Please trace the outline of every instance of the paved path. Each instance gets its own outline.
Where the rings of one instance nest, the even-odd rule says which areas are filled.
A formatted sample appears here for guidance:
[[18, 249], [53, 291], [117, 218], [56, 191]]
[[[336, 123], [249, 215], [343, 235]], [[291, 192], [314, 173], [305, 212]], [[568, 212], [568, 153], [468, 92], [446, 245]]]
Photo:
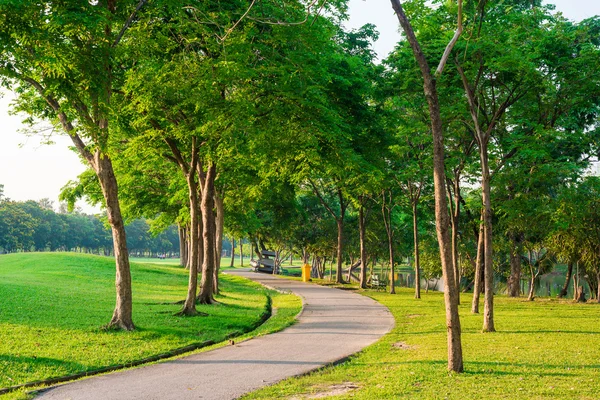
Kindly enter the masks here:
[[346, 291], [284, 279], [258, 273], [237, 271], [233, 273], [278, 289], [293, 292], [303, 297], [305, 306], [296, 324], [280, 332], [260, 337], [210, 351], [144, 367], [90, 378], [48, 389], [41, 394], [41, 399], [97, 399], [101, 400], [148, 399], [234, 399], [244, 394], [288, 377], [308, 372], [352, 354], [373, 343], [392, 329], [394, 322], [392, 315], [386, 308], [368, 297]]

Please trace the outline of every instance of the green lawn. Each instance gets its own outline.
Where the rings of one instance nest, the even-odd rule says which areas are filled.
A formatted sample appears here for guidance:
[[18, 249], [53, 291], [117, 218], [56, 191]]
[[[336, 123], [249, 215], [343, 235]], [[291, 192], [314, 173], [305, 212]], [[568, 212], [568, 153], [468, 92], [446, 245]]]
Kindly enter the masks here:
[[101, 329], [110, 319], [115, 301], [114, 278], [114, 261], [105, 257], [64, 253], [22, 253], [0, 256], [0, 368], [0, 388], [51, 377], [60, 376], [133, 361], [193, 343], [209, 340], [222, 341], [228, 334], [245, 332], [258, 321], [265, 308], [268, 293], [273, 297], [273, 306], [278, 308], [276, 315], [251, 335], [270, 332], [291, 324], [301, 307], [301, 300], [295, 296], [268, 292], [261, 286], [242, 278], [224, 275], [221, 279], [222, 294], [216, 298], [221, 304], [210, 306], [198, 306], [199, 310], [209, 313], [209, 317], [182, 317], [173, 315], [182, 307], [173, 303], [186, 297], [187, 271], [170, 265], [144, 264], [132, 263], [135, 332], [108, 332]]
[[168, 258], [164, 259], [145, 257], [130, 257], [130, 262], [137, 263], [151, 264], [168, 265], [179, 266], [180, 260], [179, 258]]
[[307, 376], [291, 379], [248, 395], [243, 399], [261, 399], [284, 398], [293, 399], [314, 398], [337, 394], [336, 399], [476, 399], [599, 399], [600, 390], [600, 306], [596, 304], [579, 304], [553, 299], [543, 299], [533, 302], [497, 296], [495, 304], [496, 333], [481, 333], [482, 315], [470, 314], [470, 295], [464, 295], [461, 307], [465, 369], [464, 374], [449, 374], [446, 369], [446, 339], [443, 294], [434, 292], [423, 294], [422, 300], [414, 300], [412, 289], [400, 289], [397, 295], [371, 291], [363, 292], [389, 307], [396, 319], [396, 326], [392, 332], [342, 365], [325, 369]]

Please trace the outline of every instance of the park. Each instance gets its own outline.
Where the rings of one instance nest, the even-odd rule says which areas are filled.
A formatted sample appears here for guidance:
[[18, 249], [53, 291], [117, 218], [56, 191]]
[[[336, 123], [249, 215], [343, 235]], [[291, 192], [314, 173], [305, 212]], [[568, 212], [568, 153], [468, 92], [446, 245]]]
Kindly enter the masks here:
[[[586, 0], [576, 0], [572, 9], [544, 0], [398, 0], [360, 5], [354, 0], [153, 0], [43, 1], [0, 0], [0, 94], [10, 100], [0, 104], [0, 137], [14, 135], [8, 118], [19, 118], [19, 134], [55, 151], [50, 165], [34, 158], [16, 157], [0, 165], [0, 399], [395, 399], [399, 398], [454, 399], [595, 399], [600, 391], [600, 27], [599, 7]], [[64, 160], [63, 150], [76, 155], [82, 168], [72, 175], [54, 174], [61, 194], [20, 195], [20, 188], [41, 186], [21, 175], [27, 170], [49, 171]]]

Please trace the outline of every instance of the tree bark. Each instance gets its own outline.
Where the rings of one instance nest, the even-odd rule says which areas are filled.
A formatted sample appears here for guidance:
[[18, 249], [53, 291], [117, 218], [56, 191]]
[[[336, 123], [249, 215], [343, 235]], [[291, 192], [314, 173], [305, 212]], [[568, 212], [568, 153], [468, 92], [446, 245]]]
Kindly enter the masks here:
[[597, 283], [598, 285], [598, 280], [594, 277], [592, 271], [590, 271], [587, 275], [587, 279], [588, 285], [590, 289], [590, 300], [593, 299], [597, 299], [596, 295], [597, 295], [598, 290]]
[[189, 269], [188, 290], [185, 302], [183, 308], [179, 313], [181, 315], [198, 315], [195, 305], [197, 288], [198, 272], [198, 263], [200, 254], [199, 249], [199, 219], [198, 215], [199, 211], [198, 198], [198, 184], [196, 180], [196, 168], [198, 161], [198, 154], [197, 141], [196, 137], [192, 137], [191, 150], [191, 158], [188, 164], [184, 159], [180, 151], [176, 142], [171, 138], [165, 137], [164, 140], [172, 152], [174, 161], [178, 164], [186, 180], [188, 188], [188, 197], [190, 213], [189, 249], [188, 256]]
[[479, 228], [477, 253], [476, 258], [475, 278], [474, 283], [473, 295], [472, 308], [471, 313], [479, 313], [479, 303], [480, 295], [482, 292], [483, 273], [484, 255], [484, 247], [483, 224], [481, 223]]
[[118, 187], [111, 160], [106, 156], [102, 155], [98, 149], [94, 155], [94, 162], [93, 166], [96, 171], [106, 203], [106, 209], [109, 225], [110, 223], [113, 239], [114, 253], [116, 264], [116, 275], [115, 279], [116, 293], [116, 302], [112, 317], [107, 328], [117, 328], [125, 330], [135, 330], [132, 318], [132, 301], [131, 278], [125, 230], [120, 208], [118, 197]]
[[511, 269], [507, 284], [507, 289], [509, 297], [520, 297], [521, 264], [521, 258], [519, 248], [516, 243], [517, 239], [515, 234], [509, 234], [510, 244], [510, 265]]
[[418, 225], [417, 204], [414, 200], [412, 204], [413, 222], [413, 231], [414, 253], [415, 282], [415, 292], [414, 296], [417, 300], [421, 298], [421, 288], [420, 282], [421, 278], [420, 273], [420, 253], [419, 246]]
[[215, 270], [215, 263], [216, 259], [215, 254], [216, 247], [215, 243], [216, 233], [215, 215], [214, 208], [215, 189], [214, 184], [216, 172], [216, 168], [214, 164], [210, 164], [208, 168], [202, 193], [202, 200], [201, 204], [203, 227], [204, 260], [202, 266], [201, 289], [197, 299], [200, 304], [211, 304], [215, 302], [213, 295], [213, 282]]
[[342, 275], [342, 265], [343, 243], [343, 222], [341, 219], [337, 219], [336, 223], [337, 227], [337, 251], [336, 258], [337, 256], [336, 277], [336, 283], [344, 283]]
[[222, 249], [223, 242], [224, 220], [224, 207], [223, 200], [222, 196], [215, 191], [215, 199], [214, 197], [216, 215], [215, 216], [216, 236], [215, 263], [215, 267], [213, 281], [213, 290], [215, 294], [219, 294], [219, 273], [221, 261]]
[[[458, 251], [458, 229], [460, 214], [460, 175], [455, 177], [453, 183], [454, 199], [454, 208], [452, 212], [451, 220], [452, 234], [452, 258], [453, 266], [456, 282], [457, 291], [460, 293], [460, 284], [461, 280], [460, 271], [460, 263]], [[460, 294], [458, 300], [460, 305]]]
[[188, 267], [188, 245], [187, 230], [185, 226], [178, 224], [178, 228], [180, 243], [180, 266], [184, 267]]
[[582, 303], [587, 301], [585, 297], [585, 294], [583, 286], [577, 286], [575, 292], [575, 296], [574, 300], [577, 302], [582, 302]]
[[490, 175], [488, 161], [488, 153], [487, 142], [481, 141], [479, 145], [480, 149], [480, 155], [482, 174], [482, 187], [483, 217], [484, 235], [484, 279], [485, 283], [484, 304], [484, 313], [483, 332], [495, 332], [493, 313], [494, 279], [493, 271], [492, 236], [491, 190], [490, 183]]
[[399, 0], [391, 0], [392, 5], [395, 12], [410, 44], [421, 71], [424, 81], [424, 91], [428, 104], [433, 136], [434, 190], [436, 223], [436, 230], [440, 252], [444, 284], [444, 294], [446, 313], [446, 322], [448, 337], [448, 369], [457, 372], [463, 372], [463, 365], [460, 322], [458, 310], [458, 293], [456, 289], [454, 273], [452, 266], [452, 259], [446, 196], [445, 195], [445, 176], [443, 131], [435, 79], [432, 75], [426, 59], [415, 36], [414, 32], [403, 10]]
[[242, 267], [244, 266], [243, 245], [243, 239], [241, 238], [239, 239], [240, 255], [240, 266]]
[[[395, 272], [394, 267], [394, 260], [393, 237], [393, 230], [391, 224], [391, 213], [392, 195], [390, 190], [390, 202], [386, 208], [386, 196], [384, 190], [382, 201], [382, 211], [386, 233], [388, 238], [388, 242], [389, 264], [391, 266], [392, 276], [393, 276]], [[390, 284], [390, 294], [395, 294], [395, 282], [393, 278]]]
[[189, 269], [188, 290], [185, 302], [180, 314], [185, 315], [197, 315], [197, 311], [195, 306], [197, 287], [199, 253], [198, 238], [198, 229], [199, 231], [198, 216], [199, 211], [198, 204], [198, 192], [197, 183], [195, 177], [194, 168], [187, 174], [188, 194], [190, 213], [190, 234]]
[[599, 304], [600, 302], [600, 271], [598, 271], [597, 274], [597, 294], [596, 299]]
[[536, 274], [534, 273], [532, 264], [531, 266], [530, 264], [530, 284], [528, 296], [527, 300], [529, 301], [533, 301], [535, 297], [535, 292], [534, 294], [535, 288]]
[[573, 269], [573, 261], [569, 260], [565, 279], [565, 283], [560, 291], [558, 296], [559, 298], [563, 298], [567, 296], [568, 288], [569, 285], [571, 280]]
[[360, 262], [361, 266], [360, 273], [360, 288], [366, 289], [367, 285], [367, 257], [365, 241], [366, 232], [365, 223], [364, 206], [361, 198], [361, 202], [359, 210], [359, 229], [360, 251]]
[[[231, 258], [230, 267], [232, 268], [234, 267], [235, 255], [235, 246], [236, 248], [235, 242], [235, 238], [233, 237], [231, 237]], [[257, 251], [257, 257], [259, 253]]]

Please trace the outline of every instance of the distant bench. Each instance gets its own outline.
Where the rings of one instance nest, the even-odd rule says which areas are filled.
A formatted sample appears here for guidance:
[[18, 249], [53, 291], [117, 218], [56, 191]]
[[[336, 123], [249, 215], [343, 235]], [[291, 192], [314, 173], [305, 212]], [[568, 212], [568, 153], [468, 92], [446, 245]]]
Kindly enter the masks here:
[[380, 290], [378, 289], [382, 289], [385, 290], [387, 285], [386, 284], [386, 283], [381, 280], [380, 279], [378, 275], [371, 275], [370, 282], [370, 288]]

